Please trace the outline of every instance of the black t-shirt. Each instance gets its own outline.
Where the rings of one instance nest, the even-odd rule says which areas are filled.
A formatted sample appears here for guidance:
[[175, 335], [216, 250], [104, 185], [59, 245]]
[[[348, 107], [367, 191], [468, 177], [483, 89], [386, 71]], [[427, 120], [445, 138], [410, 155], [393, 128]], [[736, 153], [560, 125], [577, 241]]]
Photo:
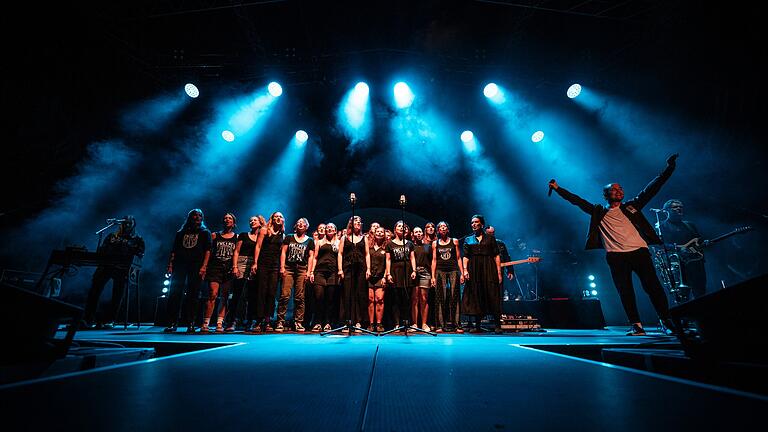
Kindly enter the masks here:
[[145, 244], [142, 238], [138, 235], [126, 236], [119, 236], [115, 233], [109, 233], [99, 248], [99, 251], [107, 254], [126, 255], [133, 255], [144, 256]]
[[450, 238], [448, 244], [444, 245], [440, 243], [440, 240], [437, 240], [436, 251], [437, 256], [436, 261], [436, 269], [442, 271], [448, 272], [449, 271], [458, 271], [459, 269], [456, 253], [456, 246], [454, 243], [454, 239]]
[[414, 249], [414, 244], [410, 241], [406, 241], [403, 245], [399, 245], [390, 240], [386, 247], [386, 252], [390, 254], [390, 259], [393, 263], [402, 262], [406, 262], [410, 260], [410, 254]]
[[285, 237], [282, 244], [288, 246], [286, 253], [286, 264], [303, 265], [307, 265], [310, 252], [314, 250], [314, 242], [313, 238], [306, 235], [304, 241], [300, 242], [297, 241], [294, 235], [290, 235]]
[[416, 245], [414, 250], [415, 254], [415, 261], [417, 267], [423, 267], [430, 271], [432, 258], [431, 247], [431, 242], [426, 244]]
[[174, 260], [195, 265], [201, 265], [206, 251], [210, 250], [211, 244], [211, 232], [206, 229], [195, 229], [197, 230], [180, 231], [176, 233], [173, 246]]
[[687, 221], [679, 223], [673, 223], [666, 221], [661, 224], [661, 229], [663, 237], [665, 243], [672, 244], [682, 245], [693, 239], [701, 236], [693, 223]]
[[329, 271], [336, 272], [338, 269], [338, 245], [335, 243], [324, 243], [319, 247], [316, 259], [317, 261], [315, 268], [316, 271]]
[[263, 238], [258, 261], [258, 266], [267, 269], [275, 270], [279, 268], [279, 259], [284, 236], [281, 232], [272, 236], [268, 234]]
[[248, 232], [243, 232], [239, 234], [237, 239], [242, 242], [240, 249], [239, 256], [243, 256], [254, 257], [255, 253], [256, 241], [252, 240], [251, 239]]

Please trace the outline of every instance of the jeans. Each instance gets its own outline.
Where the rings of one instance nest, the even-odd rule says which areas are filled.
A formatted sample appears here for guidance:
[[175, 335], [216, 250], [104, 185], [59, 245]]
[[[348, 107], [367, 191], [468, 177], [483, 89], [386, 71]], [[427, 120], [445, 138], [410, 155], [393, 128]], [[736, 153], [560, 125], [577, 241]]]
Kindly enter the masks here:
[[460, 279], [460, 275], [459, 271], [446, 271], [436, 270], [435, 314], [435, 323], [437, 327], [444, 327], [448, 324], [460, 325], [460, 315], [459, 304], [461, 292], [459, 283]]
[[641, 322], [637, 306], [632, 279], [632, 272], [636, 273], [640, 279], [642, 287], [649, 297], [660, 319], [664, 319], [669, 317], [667, 297], [659, 281], [648, 248], [642, 248], [629, 252], [608, 252], [605, 257], [609, 266], [614, 284], [618, 292], [627, 317], [630, 323]]
[[307, 273], [307, 265], [289, 265], [286, 266], [285, 276], [283, 276], [281, 292], [278, 303], [277, 322], [284, 322], [286, 317], [287, 307], [290, 300], [292, 290], [295, 286], [294, 301], [294, 323], [302, 323], [304, 319], [305, 303], [305, 281]]

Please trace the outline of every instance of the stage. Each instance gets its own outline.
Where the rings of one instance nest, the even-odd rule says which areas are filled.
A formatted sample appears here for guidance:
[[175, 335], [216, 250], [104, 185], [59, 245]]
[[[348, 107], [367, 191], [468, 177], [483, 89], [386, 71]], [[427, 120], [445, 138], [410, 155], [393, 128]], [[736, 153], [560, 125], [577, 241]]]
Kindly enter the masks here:
[[761, 418], [768, 396], [632, 369], [554, 352], [587, 351], [587, 347], [640, 348], [652, 346], [674, 348], [677, 340], [652, 331], [645, 337], [624, 337], [624, 327], [604, 330], [548, 330], [544, 333], [413, 335], [399, 336], [291, 334], [164, 334], [158, 326], [137, 330], [79, 331], [74, 342], [84, 345], [94, 341], [122, 344], [126, 347], [156, 347], [159, 357], [0, 387], [5, 424], [24, 425], [23, 430], [40, 430], [49, 425], [59, 430], [336, 430], [550, 430], [576, 427], [583, 430], [701, 430], [746, 428]]

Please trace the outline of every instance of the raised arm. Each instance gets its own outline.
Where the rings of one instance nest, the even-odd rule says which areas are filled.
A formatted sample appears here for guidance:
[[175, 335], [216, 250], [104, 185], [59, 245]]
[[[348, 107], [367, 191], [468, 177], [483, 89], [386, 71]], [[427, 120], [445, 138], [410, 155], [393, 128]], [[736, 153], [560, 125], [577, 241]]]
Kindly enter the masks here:
[[549, 181], [549, 186], [553, 189], [564, 199], [574, 205], [578, 207], [586, 213], [591, 215], [594, 209], [595, 205], [591, 203], [577, 195], [559, 186], [557, 182], [554, 179]]
[[641, 209], [659, 192], [661, 188], [671, 176], [676, 167], [676, 160], [678, 155], [677, 153], [670, 156], [667, 160], [667, 164], [665, 168], [661, 173], [648, 183], [644, 189], [638, 193], [638, 195], [632, 200], [637, 208]]

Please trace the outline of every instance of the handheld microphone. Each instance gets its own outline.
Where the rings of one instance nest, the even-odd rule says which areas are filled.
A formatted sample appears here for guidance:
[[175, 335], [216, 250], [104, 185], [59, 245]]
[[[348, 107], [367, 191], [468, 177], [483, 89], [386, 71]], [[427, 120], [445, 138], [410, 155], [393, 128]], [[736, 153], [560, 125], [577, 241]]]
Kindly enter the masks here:
[[[550, 197], [552, 194], [552, 192], [554, 188], [551, 185], [549, 186], [548, 195], [546, 196]], [[551, 182], [555, 182], [555, 179], [551, 179], [550, 182], [551, 184]]]
[[355, 204], [356, 202], [356, 196], [354, 192], [353, 191], [350, 195], [349, 199], [351, 204]]
[[405, 195], [400, 195], [400, 197], [399, 202], [401, 206], [403, 206], [407, 203]]

